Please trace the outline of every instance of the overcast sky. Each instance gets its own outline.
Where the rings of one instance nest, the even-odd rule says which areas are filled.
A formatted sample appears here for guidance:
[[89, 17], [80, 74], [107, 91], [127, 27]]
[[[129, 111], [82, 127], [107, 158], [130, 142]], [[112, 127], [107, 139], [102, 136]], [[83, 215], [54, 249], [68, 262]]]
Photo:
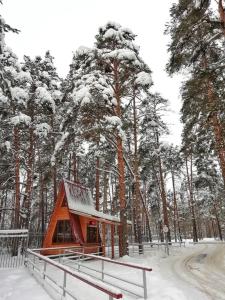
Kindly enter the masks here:
[[94, 37], [97, 33], [99, 27], [103, 25], [108, 21], [113, 21], [131, 29], [137, 35], [136, 42], [141, 48], [140, 52], [142, 57], [149, 66], [153, 72], [154, 90], [160, 92], [163, 96], [169, 100], [172, 112], [168, 115], [167, 119], [170, 124], [171, 137], [169, 141], [179, 145], [180, 141], [181, 126], [179, 122], [179, 112], [181, 105], [179, 94], [180, 78], [176, 76], [172, 78], [168, 77], [165, 71], [165, 66], [168, 60], [167, 45], [169, 41], [169, 37], [164, 35], [165, 23], [169, 21], [169, 9], [175, 0], [163, 0], [161, 1], [153, 0], [57, 0], [3, 0], [3, 6], [0, 7], [2, 15], [10, 25], [21, 30], [19, 35], [9, 33], [6, 37], [6, 42], [19, 57], [21, 60], [24, 54], [34, 57], [36, 55], [44, 55], [46, 50], [50, 50], [52, 55], [55, 57], [55, 62], [59, 75], [64, 77], [67, 73], [72, 59], [72, 52], [82, 45], [92, 47], [94, 42]]

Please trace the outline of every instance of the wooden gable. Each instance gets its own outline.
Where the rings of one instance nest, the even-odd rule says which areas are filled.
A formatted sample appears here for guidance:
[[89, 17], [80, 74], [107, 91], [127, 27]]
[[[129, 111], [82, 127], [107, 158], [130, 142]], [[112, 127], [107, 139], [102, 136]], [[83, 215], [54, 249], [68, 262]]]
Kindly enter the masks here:
[[[119, 218], [96, 211], [94, 205], [92, 196], [89, 189], [76, 183], [67, 180], [63, 180], [60, 185], [58, 194], [54, 209], [52, 213], [48, 227], [45, 236], [43, 244], [43, 248], [49, 248], [42, 251], [43, 254], [58, 254], [64, 251], [58, 247], [70, 247], [75, 246], [82, 247], [85, 253], [92, 253], [98, 251], [99, 247], [103, 247], [103, 252], [104, 254], [105, 240], [105, 228], [106, 224], [110, 225], [112, 229], [112, 238], [113, 240], [112, 245], [114, 245], [114, 225], [120, 225]], [[99, 224], [103, 230], [99, 231]], [[112, 257], [114, 254], [114, 250], [112, 250]]]
[[45, 236], [43, 244], [43, 248], [54, 247], [62, 246], [80, 245], [84, 243], [84, 240], [80, 224], [79, 216], [73, 215], [69, 212], [68, 204], [66, 195], [65, 190], [64, 183], [63, 181], [60, 185], [59, 193], [58, 194], [54, 209], [52, 214], [50, 220]]

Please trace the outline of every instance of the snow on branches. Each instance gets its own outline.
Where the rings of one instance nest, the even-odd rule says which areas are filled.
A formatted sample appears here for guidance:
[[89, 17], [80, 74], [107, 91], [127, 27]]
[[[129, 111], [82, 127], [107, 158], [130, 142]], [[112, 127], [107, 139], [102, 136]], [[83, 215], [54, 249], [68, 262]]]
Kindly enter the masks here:
[[29, 97], [27, 91], [26, 92], [23, 88], [17, 87], [14, 87], [12, 88], [11, 89], [12, 100], [14, 101], [17, 101], [17, 104], [21, 104], [25, 107], [26, 107], [28, 98]]
[[20, 113], [16, 116], [11, 118], [11, 124], [13, 124], [15, 126], [21, 125], [23, 124], [29, 126], [31, 122], [31, 118], [29, 116], [22, 113]]
[[55, 104], [52, 98], [50, 93], [49, 92], [45, 87], [38, 87], [36, 90], [35, 94], [36, 98], [36, 102], [38, 105], [42, 105], [47, 104], [47, 106], [51, 109], [54, 114], [55, 110]]

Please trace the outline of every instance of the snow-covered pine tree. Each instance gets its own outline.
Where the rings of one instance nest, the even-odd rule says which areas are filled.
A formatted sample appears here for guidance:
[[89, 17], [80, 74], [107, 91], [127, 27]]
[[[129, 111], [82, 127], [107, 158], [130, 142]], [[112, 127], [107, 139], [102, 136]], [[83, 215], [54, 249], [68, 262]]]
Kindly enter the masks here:
[[[49, 53], [47, 53], [44, 59], [38, 56], [33, 59], [27, 56], [24, 57], [24, 62], [22, 68], [24, 73], [29, 74], [29, 83], [26, 87], [27, 98], [25, 112], [29, 119], [26, 137], [24, 143], [27, 143], [27, 149], [24, 154], [25, 160], [25, 188], [23, 192], [24, 196], [21, 202], [22, 204], [23, 214], [24, 218], [21, 221], [21, 225], [27, 228], [30, 224], [31, 216], [31, 211], [33, 203], [32, 200], [32, 195], [35, 166], [38, 157], [36, 154], [36, 150], [41, 151], [40, 146], [45, 139], [47, 138], [49, 133], [52, 129], [52, 115], [55, 114], [55, 101], [60, 101], [60, 81], [56, 82], [56, 78], [55, 69], [52, 64], [52, 60]], [[39, 163], [40, 161], [40, 154], [39, 156]]]
[[[180, 241], [182, 241], [181, 231], [180, 222], [177, 199], [176, 182], [176, 178], [180, 178], [182, 165], [183, 164], [178, 146], [169, 145], [169, 146], [165, 148], [165, 154], [166, 156], [164, 161], [168, 172], [171, 174], [172, 186], [173, 209], [174, 213], [173, 215], [174, 227], [174, 233], [175, 241], [177, 241], [177, 236]], [[177, 231], [178, 229], [178, 233], [177, 235]]]
[[193, 168], [194, 164], [193, 147], [191, 142], [189, 146], [181, 149], [183, 154], [183, 158], [185, 171], [186, 175], [186, 187], [187, 191], [188, 205], [190, 212], [192, 224], [192, 228], [193, 234], [192, 233], [193, 240], [194, 242], [198, 242], [198, 232], [197, 228], [196, 211], [196, 200], [194, 196], [194, 182], [193, 184], [194, 173]]
[[[0, 116], [1, 128], [4, 128], [1, 132], [1, 145], [8, 145], [7, 153], [11, 153], [14, 166], [14, 175], [6, 179], [2, 184], [13, 182], [14, 184], [14, 203], [8, 203], [8, 198], [3, 209], [11, 209], [13, 213], [11, 216], [11, 222], [10, 227], [19, 228], [20, 205], [20, 148], [21, 150], [20, 141], [21, 130], [29, 123], [29, 117], [24, 113], [28, 96], [26, 89], [26, 85], [29, 84], [29, 74], [22, 71], [15, 54], [5, 44], [4, 37], [4, 33], [10, 30], [14, 32], [18, 32], [17, 30], [12, 28], [0, 17], [0, 71], [0, 100], [1, 112]], [[8, 193], [10, 199], [11, 192]]]
[[166, 197], [166, 193], [164, 177], [164, 172], [162, 154], [163, 144], [160, 140], [161, 135], [167, 133], [168, 129], [162, 119], [162, 111], [166, 109], [167, 104], [167, 100], [161, 97], [158, 93], [154, 94], [149, 94], [145, 101], [143, 101], [143, 105], [142, 109], [143, 113], [143, 118], [141, 121], [141, 141], [140, 150], [144, 158], [145, 164], [147, 159], [152, 159], [155, 163], [154, 167], [157, 171], [159, 187], [162, 202], [163, 216], [163, 225], [167, 226], [169, 230], [167, 234], [168, 241], [171, 241], [170, 229], [167, 208], [168, 205]]
[[[171, 21], [167, 29], [172, 38], [169, 48], [170, 58], [167, 68], [170, 74], [186, 69], [190, 72], [191, 78], [185, 83], [184, 87], [189, 96], [185, 95], [183, 106], [184, 108], [190, 106], [189, 117], [192, 113], [192, 122], [189, 122], [189, 131], [202, 126], [210, 126], [214, 136], [215, 147], [223, 176], [225, 184], [225, 145], [224, 138], [225, 138], [223, 126], [224, 122], [223, 112], [224, 102], [223, 98], [224, 89], [220, 87], [224, 77], [224, 53], [223, 49], [224, 39], [224, 35], [221, 29], [221, 23], [217, 12], [213, 11], [213, 9], [210, 5], [210, 1], [192, 1], [181, 0], [176, 4], [171, 8]], [[184, 114], [183, 119], [188, 118]], [[187, 109], [183, 109], [187, 113]]]
[[221, 192], [224, 190], [222, 184], [222, 178], [220, 174], [217, 161], [215, 155], [212, 150], [214, 150], [210, 146], [210, 144], [203, 143], [197, 141], [194, 151], [195, 158], [196, 176], [194, 179], [194, 184], [198, 195], [203, 199], [198, 199], [199, 203], [201, 201], [202, 205], [203, 215], [208, 213], [214, 216], [216, 221], [217, 230], [218, 230], [219, 237], [222, 241], [221, 219], [222, 215], [222, 207], [220, 199]]
[[[135, 37], [131, 31], [113, 23], [109, 23], [105, 26], [100, 28], [97, 37], [96, 48], [90, 49], [83, 47], [79, 48], [75, 54], [67, 80], [66, 86], [67, 91], [66, 95], [68, 103], [72, 104], [66, 112], [66, 116], [63, 125], [64, 130], [63, 141], [73, 138], [81, 135], [86, 136], [95, 134], [98, 132], [105, 136], [106, 140], [110, 141], [117, 150], [118, 159], [119, 187], [120, 211], [122, 223], [120, 237], [120, 255], [126, 254], [126, 244], [127, 238], [126, 227], [126, 199], [124, 154], [123, 143], [123, 139], [125, 136], [123, 128], [123, 110], [129, 96], [133, 94], [133, 83], [135, 79], [138, 86], [148, 86], [152, 83], [150, 75], [150, 71], [140, 58], [138, 48], [133, 42]], [[72, 115], [75, 122], [70, 122]]]
[[[96, 40], [97, 56], [99, 69], [104, 72], [104, 76], [109, 87], [113, 88], [114, 106], [114, 113], [110, 120], [114, 121], [116, 117], [123, 125], [124, 109], [125, 99], [130, 96], [134, 96], [133, 91], [133, 84], [134, 80], [141, 85], [151, 85], [152, 81], [150, 75], [150, 71], [140, 58], [139, 53], [139, 48], [134, 44], [135, 36], [130, 30], [112, 22], [108, 22], [105, 26], [100, 27]], [[116, 139], [118, 160], [119, 182], [120, 219], [122, 223], [120, 237], [120, 256], [126, 255], [126, 243], [127, 239], [126, 224], [126, 207], [127, 203], [126, 198], [125, 175], [124, 155], [123, 138], [121, 135], [121, 130], [118, 130], [116, 134]], [[141, 241], [141, 231], [139, 230], [140, 243]], [[141, 218], [137, 213], [137, 219]], [[138, 180], [135, 181], [137, 185]]]

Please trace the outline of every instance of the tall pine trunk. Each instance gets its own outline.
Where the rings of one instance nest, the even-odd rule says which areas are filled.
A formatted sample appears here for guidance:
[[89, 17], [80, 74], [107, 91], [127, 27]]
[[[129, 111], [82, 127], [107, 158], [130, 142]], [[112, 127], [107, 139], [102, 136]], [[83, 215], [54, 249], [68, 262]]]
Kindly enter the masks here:
[[98, 156], [96, 159], [96, 175], [95, 186], [95, 190], [96, 206], [96, 210], [99, 211], [100, 201], [100, 169], [99, 171], [100, 165], [100, 160]]
[[108, 196], [107, 198], [108, 188], [109, 182], [108, 175], [107, 170], [108, 172], [108, 167], [107, 163], [105, 163], [105, 167], [103, 179], [103, 212], [106, 213], [107, 213], [108, 209]]
[[19, 228], [20, 220], [20, 178], [20, 159], [19, 155], [20, 145], [19, 130], [16, 126], [14, 129], [14, 152], [15, 170], [15, 204], [14, 223], [14, 228]]
[[179, 216], [177, 204], [176, 194], [175, 183], [175, 178], [173, 170], [171, 174], [172, 175], [172, 179], [173, 193], [174, 210], [174, 221], [175, 227], [174, 225], [175, 229], [174, 227], [175, 233], [175, 242], [176, 240], [176, 225], [177, 227], [179, 236], [179, 240], [182, 241], [181, 232]]
[[34, 155], [34, 132], [33, 128], [30, 128], [29, 131], [29, 147], [28, 151], [27, 168], [27, 176], [26, 183], [25, 194], [24, 199], [23, 206], [26, 212], [26, 218], [23, 223], [26, 228], [28, 229], [31, 216], [31, 199], [32, 193], [33, 175]]
[[43, 173], [43, 169], [41, 160], [41, 156], [39, 146], [38, 148], [38, 155], [39, 173], [39, 212], [41, 228], [42, 238], [44, 237], [45, 229], [45, 207], [44, 190], [44, 186]]
[[152, 235], [150, 225], [150, 212], [148, 211], [147, 204], [147, 189], [146, 180], [144, 183], [144, 198], [143, 196], [144, 203], [144, 207], [143, 207], [145, 215], [146, 221], [145, 219], [146, 223], [147, 237], [148, 241], [152, 242]]
[[223, 6], [223, 0], [219, 0], [218, 3], [218, 9], [220, 17], [221, 26], [224, 34], [225, 36], [225, 10]]
[[76, 152], [74, 152], [73, 155], [73, 178], [74, 182], [79, 182], [78, 175], [78, 158], [76, 154]]
[[135, 215], [134, 215], [136, 226], [137, 239], [139, 246], [139, 254], [143, 253], [142, 238], [142, 228], [141, 211], [140, 190], [140, 179], [138, 167], [139, 160], [138, 159], [138, 155], [137, 134], [137, 125], [138, 127], [137, 121], [136, 100], [135, 92], [134, 90], [133, 97], [133, 126], [134, 146], [134, 157], [133, 161], [134, 167], [134, 194], [133, 192], [134, 199], [134, 204], [135, 210], [134, 208]]
[[[167, 207], [167, 199], [165, 189], [165, 184], [164, 180], [162, 167], [162, 163], [160, 155], [159, 155], [158, 159], [159, 169], [159, 178], [161, 197], [162, 201], [163, 215], [163, 225], [168, 227], [167, 238], [170, 243], [171, 241], [171, 236], [169, 222]], [[159, 149], [159, 139], [158, 132], [156, 132], [156, 142]]]
[[225, 187], [225, 145], [223, 137], [223, 131], [222, 126], [216, 112], [213, 112], [211, 118], [213, 128], [214, 132], [215, 139], [216, 145], [216, 149], [217, 151], [222, 174], [224, 185]]
[[[152, 237], [151, 233], [150, 224], [149, 215], [147, 207], [146, 207], [144, 198], [140, 188], [140, 185], [138, 185], [138, 190], [137, 188], [139, 195], [143, 208], [146, 218], [146, 224], [148, 232], [149, 240], [152, 241]], [[124, 157], [125, 162], [129, 170], [131, 175], [133, 176], [133, 180], [135, 181], [136, 179], [135, 175], [133, 171], [126, 158]], [[133, 212], [134, 214], [136, 213], [134, 212]]]
[[[53, 191], [54, 203], [56, 203], [57, 197], [57, 164], [56, 166], [57, 161], [57, 159], [55, 163], [52, 167], [51, 171], [53, 186]], [[52, 136], [52, 148], [53, 152], [55, 148], [55, 139], [53, 134]], [[53, 130], [55, 128], [54, 123], [54, 117], [52, 114], [51, 119], [51, 124]]]
[[220, 240], [224, 239], [222, 237], [222, 231], [220, 222], [217, 208], [216, 201], [214, 201], [213, 206], [216, 219], [218, 231], [219, 236]]
[[[221, 169], [224, 185], [225, 188], [225, 150], [224, 131], [218, 113], [218, 109], [217, 105], [216, 96], [214, 92], [213, 83], [209, 76], [208, 75], [206, 79], [207, 93], [207, 97], [209, 108], [209, 116], [210, 124], [212, 128], [214, 135], [216, 149]], [[204, 56], [203, 60], [203, 64], [206, 71], [207, 70], [208, 62], [206, 56]]]
[[189, 203], [190, 211], [192, 219], [192, 223], [193, 237], [193, 242], [198, 242], [198, 238], [197, 229], [195, 213], [194, 204], [193, 192], [192, 175], [192, 155], [191, 153], [190, 169], [190, 173], [189, 175], [188, 162], [187, 157], [185, 158], [186, 168], [186, 172], [188, 184], [189, 194]]
[[52, 172], [53, 188], [54, 198], [54, 202], [56, 202], [57, 198], [57, 169], [55, 164], [52, 168]]
[[120, 219], [121, 223], [119, 231], [119, 241], [120, 255], [121, 257], [127, 254], [126, 244], [127, 242], [127, 226], [126, 209], [125, 188], [125, 172], [124, 168], [125, 168], [124, 164], [123, 155], [123, 149], [122, 140], [119, 136], [117, 137], [118, 159], [119, 180], [119, 194], [120, 214]]
[[[119, 253], [120, 257], [121, 257], [127, 254], [127, 245], [126, 247], [127, 239], [127, 229], [126, 206], [126, 202], [125, 175], [125, 170], [123, 150], [123, 142], [118, 132], [117, 133], [117, 157], [118, 161], [119, 181], [119, 194], [120, 214], [120, 218], [121, 224], [119, 230]], [[119, 77], [119, 65], [116, 61], [114, 64], [114, 73], [115, 87], [114, 91], [115, 93], [115, 97], [117, 101], [116, 109], [116, 113], [117, 117], [121, 118], [122, 117], [121, 106], [121, 95]]]

